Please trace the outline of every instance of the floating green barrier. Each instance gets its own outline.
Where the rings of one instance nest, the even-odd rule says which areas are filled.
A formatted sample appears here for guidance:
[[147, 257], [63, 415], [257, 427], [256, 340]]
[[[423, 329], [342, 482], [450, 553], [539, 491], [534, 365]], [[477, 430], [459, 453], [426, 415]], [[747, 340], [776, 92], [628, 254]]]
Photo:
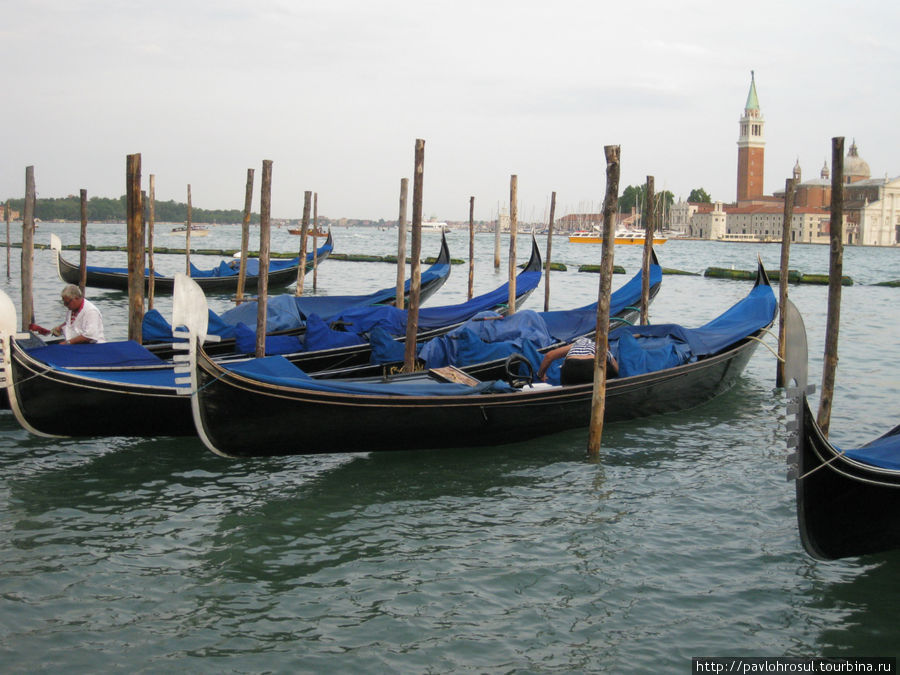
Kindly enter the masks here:
[[699, 273], [693, 272], [684, 271], [671, 268], [661, 268], [662, 274], [667, 275], [681, 275], [700, 276]]
[[[822, 285], [829, 285], [829, 275], [825, 274], [803, 274], [800, 278], [799, 283], [805, 284]], [[853, 282], [851, 278], [846, 276], [842, 276], [841, 281], [841, 286], [852, 286]]]
[[[578, 268], [578, 272], [596, 273], [600, 273], [601, 269], [601, 265], [580, 265]], [[614, 265], [613, 272], [615, 274], [625, 274], [626, 272], [624, 268], [618, 265]]]
[[871, 285], [877, 286], [890, 287], [900, 287], [900, 280], [894, 280], [892, 281], [879, 282]]
[[[741, 270], [713, 267], [709, 267], [704, 273], [705, 277], [730, 279], [735, 280], [755, 280], [757, 274], [756, 270]], [[825, 274], [802, 274], [796, 270], [788, 270], [788, 283], [824, 285], [829, 284], [829, 276]], [[767, 270], [770, 281], [780, 281], [780, 270]], [[842, 285], [849, 286], [854, 284], [850, 277], [842, 276]]]

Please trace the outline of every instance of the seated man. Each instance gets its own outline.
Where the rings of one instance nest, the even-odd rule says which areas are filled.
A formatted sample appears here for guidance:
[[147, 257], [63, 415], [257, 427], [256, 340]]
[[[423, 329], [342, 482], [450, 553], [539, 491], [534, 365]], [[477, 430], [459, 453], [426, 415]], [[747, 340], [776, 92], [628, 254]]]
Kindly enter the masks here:
[[[596, 350], [596, 343], [589, 338], [582, 337], [567, 345], [562, 346], [546, 353], [537, 374], [538, 379], [546, 380], [546, 372], [552, 362], [559, 358], [566, 357], [560, 371], [560, 380], [562, 385], [589, 383], [593, 381], [593, 367]], [[607, 376], [615, 377], [618, 373], [618, 364], [608, 349], [606, 367]]]
[[67, 309], [65, 320], [62, 324], [53, 328], [51, 332], [57, 336], [64, 335], [62, 344], [101, 343], [105, 342], [102, 317], [98, 308], [84, 297], [79, 287], [73, 284], [68, 284], [61, 293], [62, 302]]

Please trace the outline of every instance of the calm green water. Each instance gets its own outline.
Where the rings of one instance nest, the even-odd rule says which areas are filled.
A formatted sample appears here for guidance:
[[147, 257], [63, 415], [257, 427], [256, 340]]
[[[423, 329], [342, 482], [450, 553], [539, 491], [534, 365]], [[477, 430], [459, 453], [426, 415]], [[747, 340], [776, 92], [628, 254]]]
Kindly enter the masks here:
[[[4, 672], [476, 672], [480, 673], [689, 672], [692, 655], [894, 655], [900, 652], [895, 608], [900, 587], [900, 553], [824, 563], [806, 557], [796, 533], [793, 486], [785, 480], [784, 399], [774, 387], [775, 359], [760, 347], [736, 388], [694, 411], [606, 426], [599, 461], [585, 457], [586, 433], [580, 430], [511, 446], [416, 453], [336, 455], [239, 461], [216, 458], [194, 439], [43, 439], [26, 434], [7, 411], [0, 418], [0, 660]], [[840, 446], [866, 442], [898, 422], [900, 385], [900, 290], [858, 285], [844, 289], [841, 348], [831, 436]], [[749, 283], [666, 275], [651, 320], [701, 324], [747, 293]], [[701, 272], [709, 265], [753, 269], [758, 253], [774, 269], [781, 254], [776, 246], [672, 241], [657, 250], [663, 266]], [[595, 300], [598, 278], [573, 271], [578, 263], [598, 262], [600, 248], [556, 239], [553, 257], [572, 266], [551, 276], [554, 309]], [[389, 265], [327, 261], [318, 272], [319, 292], [344, 293], [392, 285], [395, 273]], [[809, 337], [811, 382], [820, 382], [827, 292], [824, 287], [792, 287], [791, 295], [805, 317]], [[847, 249], [844, 272], [863, 284], [900, 278], [900, 250]], [[36, 252], [36, 319], [48, 326], [62, 318], [50, 252]], [[386, 253], [395, 247], [394, 232], [335, 230], [336, 251]], [[97, 290], [89, 294], [103, 310], [109, 338], [125, 336], [125, 295]], [[501, 284], [506, 267], [494, 273], [492, 235], [478, 236], [476, 293]], [[828, 248], [794, 246], [791, 266], [805, 272], [827, 272]], [[432, 304], [457, 303], [465, 296], [467, 271], [460, 265]], [[239, 240], [238, 228], [222, 227], [194, 245], [233, 248]], [[43, 243], [52, 228], [68, 243], [77, 243], [77, 226], [43, 224], [36, 240]], [[124, 241], [123, 227], [93, 226], [97, 243]], [[615, 260], [633, 274], [641, 251], [622, 247]], [[13, 250], [13, 281], [0, 284], [18, 303], [18, 249]], [[273, 250], [290, 250], [299, 239], [275, 230]], [[453, 257], [467, 256], [466, 234], [450, 234]], [[90, 254], [91, 264], [122, 264], [125, 254]], [[422, 254], [437, 254], [438, 236], [427, 235]], [[530, 242], [522, 236], [518, 256], [525, 260]], [[542, 309], [542, 290], [526, 306]], [[178, 271], [184, 262], [169, 259], [169, 271]]]

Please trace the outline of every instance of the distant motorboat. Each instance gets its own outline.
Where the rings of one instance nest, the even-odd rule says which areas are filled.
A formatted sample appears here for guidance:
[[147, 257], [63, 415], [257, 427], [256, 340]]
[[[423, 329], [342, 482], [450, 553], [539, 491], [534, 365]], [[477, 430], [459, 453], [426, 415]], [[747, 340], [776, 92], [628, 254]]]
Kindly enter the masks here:
[[422, 231], [448, 232], [449, 228], [446, 222], [432, 221], [421, 222], [421, 227]]
[[[621, 229], [616, 231], [615, 235], [614, 244], [620, 244], [643, 245], [645, 242], [645, 233], [641, 230], [633, 230]], [[602, 233], [598, 230], [592, 230], [590, 231], [576, 231], [569, 235], [569, 243], [603, 243]], [[653, 236], [653, 245], [659, 245], [666, 243], [667, 237], [661, 235]]]
[[[306, 232], [308, 237], [327, 237], [329, 233], [321, 230], [314, 230], [310, 229]], [[302, 235], [302, 228], [288, 228], [288, 233], [292, 235]]]
[[[191, 236], [205, 236], [209, 234], [208, 227], [204, 225], [191, 225]], [[185, 235], [187, 230], [186, 224], [185, 225], [172, 228], [171, 233]]]

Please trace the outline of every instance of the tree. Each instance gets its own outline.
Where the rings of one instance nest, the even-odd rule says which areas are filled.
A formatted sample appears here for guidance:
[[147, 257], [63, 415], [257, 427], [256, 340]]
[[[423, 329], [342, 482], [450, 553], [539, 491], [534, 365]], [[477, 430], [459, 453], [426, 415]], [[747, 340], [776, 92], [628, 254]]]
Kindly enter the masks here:
[[687, 202], [698, 203], [711, 203], [711, 198], [704, 188], [694, 188], [691, 192], [688, 198]]
[[639, 210], [643, 210], [643, 206], [645, 202], [645, 186], [637, 185], [639, 186], [630, 186], [626, 187], [618, 202], [618, 211], [621, 213], [628, 213], [635, 207]]

